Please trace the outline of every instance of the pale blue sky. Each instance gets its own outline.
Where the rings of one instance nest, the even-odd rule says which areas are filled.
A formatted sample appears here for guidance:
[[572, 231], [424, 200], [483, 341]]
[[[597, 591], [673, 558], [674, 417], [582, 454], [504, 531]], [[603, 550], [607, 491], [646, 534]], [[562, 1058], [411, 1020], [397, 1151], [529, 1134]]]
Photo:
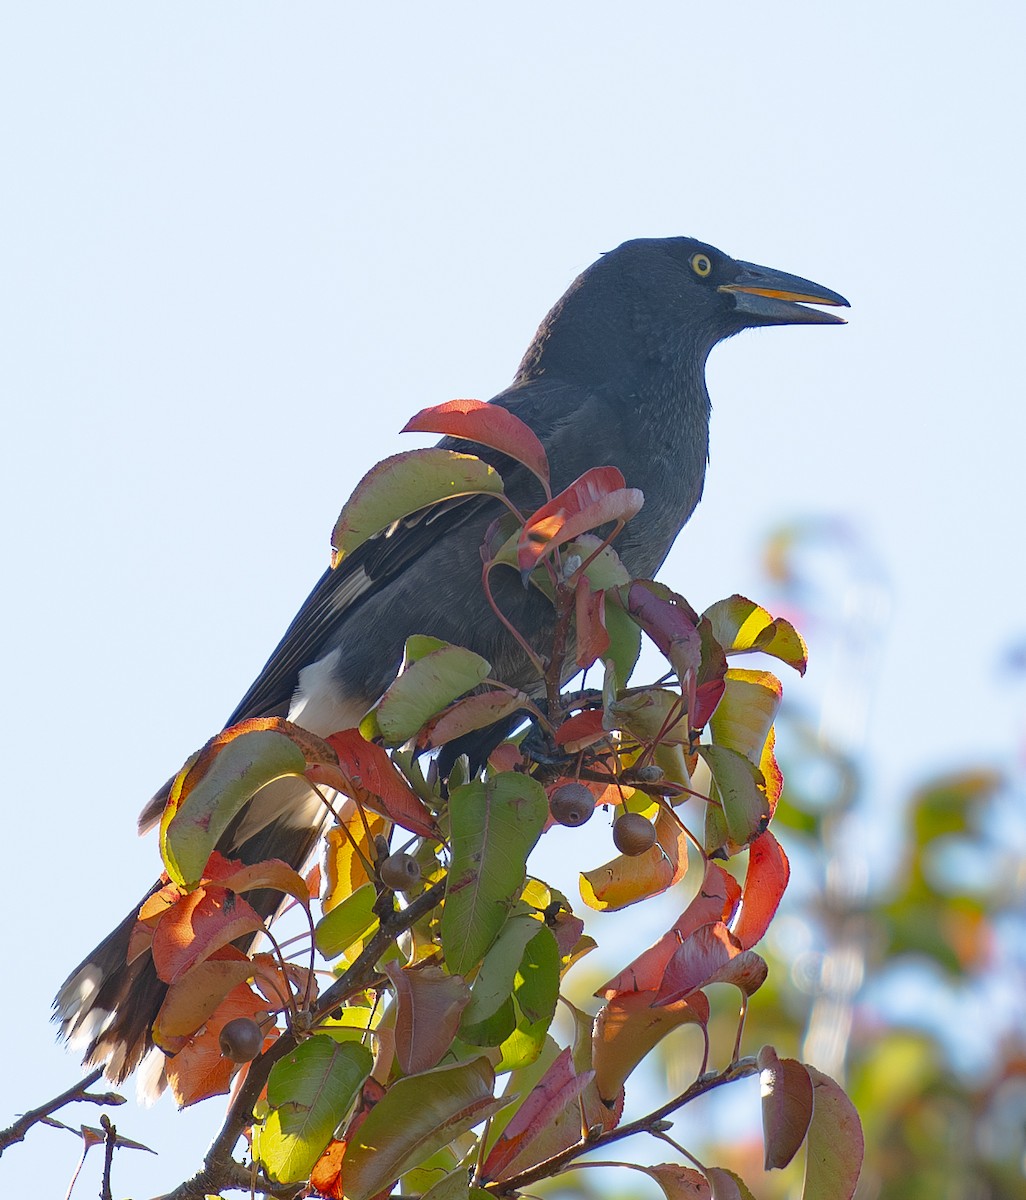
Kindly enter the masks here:
[[[0, 596], [6, 636], [6, 984], [0, 1002], [8, 1043], [0, 1079], [0, 1121], [68, 1086], [78, 1065], [52, 1042], [48, 1003], [60, 980], [154, 877], [157, 848], [134, 838], [136, 810], [230, 712], [327, 560], [328, 536], [341, 503], [367, 466], [403, 445], [396, 432], [414, 410], [456, 396], [488, 397], [506, 384], [539, 320], [580, 268], [628, 237], [694, 234], [739, 257], [800, 273], [847, 294], [854, 306], [847, 329], [795, 328], [749, 333], [718, 349], [711, 360], [712, 460], [705, 498], [662, 573], [697, 605], [757, 586], [753, 552], [768, 525], [799, 514], [838, 513], [855, 523], [891, 575], [895, 603], [868, 731], [882, 803], [932, 766], [1005, 754], [1023, 718], [995, 681], [1001, 647], [1023, 633], [1026, 574], [1015, 515], [1023, 506], [1022, 283], [1023, 7], [1008, 3], [550, 3], [482, 4], [19, 4], [0, 17], [0, 358], [8, 583]], [[163, 1149], [161, 1158], [122, 1156], [117, 1191], [142, 1197], [172, 1185], [197, 1165], [218, 1102], [178, 1120], [167, 1101], [149, 1113], [122, 1113], [124, 1132]], [[3, 1192], [25, 1195], [44, 1169], [46, 1194], [61, 1194], [76, 1154], [73, 1138], [42, 1130], [0, 1162]]]

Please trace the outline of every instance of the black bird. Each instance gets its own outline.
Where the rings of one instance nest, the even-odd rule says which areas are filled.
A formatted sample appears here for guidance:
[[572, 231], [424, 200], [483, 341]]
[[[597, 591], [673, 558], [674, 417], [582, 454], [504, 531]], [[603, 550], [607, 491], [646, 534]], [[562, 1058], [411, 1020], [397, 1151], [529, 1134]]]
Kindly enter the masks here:
[[[611, 464], [644, 493], [645, 505], [617, 541], [617, 551], [634, 577], [652, 577], [702, 496], [708, 453], [710, 406], [704, 366], [714, 344], [747, 328], [767, 325], [844, 323], [840, 318], [803, 304], [848, 305], [843, 296], [802, 278], [730, 258], [710, 245], [686, 238], [628, 240], [581, 273], [543, 321], [509, 388], [491, 401], [513, 412], [534, 429], [548, 453], [554, 491], [562, 489], [590, 467]], [[470, 648], [490, 660], [493, 676], [531, 692], [540, 688], [522, 653], [496, 621], [481, 592], [479, 545], [499, 506], [492, 498], [455, 500], [370, 541], [322, 576], [258, 677], [226, 723], [277, 714], [322, 735], [357, 724], [394, 677], [408, 635], [424, 632]], [[126, 951], [137, 908], [68, 978], [54, 1003], [62, 1032], [114, 1080], [121, 1082], [153, 1047], [150, 1030], [166, 988], [157, 978], [148, 953], [126, 964]], [[274, 856], [300, 867], [311, 854], [321, 831], [323, 806], [300, 782], [280, 779], [257, 794], [224, 834], [218, 849], [247, 863]], [[521, 630], [543, 634], [553, 612], [549, 603], [509, 570], [499, 602]], [[499, 468], [511, 499], [526, 513], [543, 501], [538, 483], [525, 468], [474, 445], [471, 449]], [[142, 832], [158, 821], [165, 791], [152, 800], [139, 820]], [[268, 897], [264, 915], [274, 911], [280, 898]]]

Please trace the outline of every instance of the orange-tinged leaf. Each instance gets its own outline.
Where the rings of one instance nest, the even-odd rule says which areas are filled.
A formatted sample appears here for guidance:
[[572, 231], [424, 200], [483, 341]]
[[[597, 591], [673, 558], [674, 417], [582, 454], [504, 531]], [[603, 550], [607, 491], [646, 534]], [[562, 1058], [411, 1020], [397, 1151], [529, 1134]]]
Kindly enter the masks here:
[[789, 864], [783, 849], [770, 831], [766, 830], [750, 844], [749, 861], [744, 885], [741, 912], [732, 932], [745, 950], [755, 945], [765, 933], [776, 911], [789, 879]]
[[332, 533], [332, 566], [337, 567], [342, 560], [365, 542], [416, 511], [458, 497], [479, 494], [497, 495], [502, 492], [502, 480], [495, 470], [476, 456], [462, 454], [438, 447], [405, 452], [384, 459], [365, 475], [343, 508]]
[[[381, 814], [367, 810], [362, 818], [355, 801], [348, 797], [338, 809], [339, 823], [328, 830], [325, 837], [324, 865], [325, 869], [325, 892], [322, 902], [322, 913], [327, 914], [360, 888], [372, 881], [363, 860], [374, 862], [373, 838], [385, 832], [386, 820]], [[357, 853], [354, 843], [360, 848], [363, 858]]]
[[813, 1113], [814, 1093], [812, 1081], [804, 1065], [793, 1059], [779, 1059], [773, 1047], [766, 1045], [760, 1051], [758, 1057], [761, 1090], [766, 1170], [782, 1168], [790, 1162], [805, 1139]]
[[142, 953], [149, 951], [152, 943], [153, 934], [164, 914], [176, 904], [183, 894], [178, 885], [169, 882], [149, 896], [142, 904], [130, 937], [126, 953], [126, 962], [130, 964]]
[[219, 881], [222, 886], [238, 894], [262, 888], [270, 888], [291, 896], [303, 907], [309, 909], [310, 895], [306, 881], [293, 869], [281, 860], [275, 859], [268, 859], [249, 866], [243, 866]]
[[[221, 1056], [219, 1041], [221, 1029], [229, 1021], [239, 1017], [254, 1018], [266, 1010], [265, 1002], [246, 985], [242, 983], [230, 992], [207, 1021], [202, 1033], [191, 1039], [180, 1052], [166, 1060], [165, 1068], [168, 1084], [178, 1104], [182, 1108], [214, 1095], [228, 1093], [232, 1078], [239, 1069], [239, 1065]], [[265, 1048], [275, 1040], [278, 1031], [272, 1030], [265, 1039]]]
[[167, 1053], [177, 1053], [187, 1039], [199, 1029], [229, 993], [252, 977], [254, 970], [248, 958], [234, 947], [226, 946], [217, 952], [218, 957], [199, 963], [170, 985], [153, 1025], [153, 1037], [156, 1044]]
[[341, 1175], [341, 1168], [346, 1142], [338, 1139], [332, 1139], [314, 1166], [310, 1179], [310, 1185], [317, 1194], [329, 1200], [344, 1200], [344, 1192]]
[[536, 511], [525, 524], [517, 543], [517, 564], [522, 573], [529, 573], [550, 549], [606, 523], [629, 519], [639, 511], [643, 502], [642, 493], [636, 489], [626, 488], [623, 474], [614, 466], [590, 468], [567, 488]]
[[633, 856], [621, 855], [602, 866], [581, 874], [580, 879], [581, 896], [589, 907], [601, 911], [617, 910], [662, 892], [680, 881], [687, 870], [687, 838], [679, 822], [668, 808], [661, 806], [655, 821], [656, 843], [641, 855]]
[[804, 1064], [814, 1086], [813, 1117], [809, 1128], [805, 1179], [802, 1200], [850, 1200], [856, 1188], [864, 1155], [864, 1139], [860, 1120], [854, 1105], [836, 1082], [810, 1065]]
[[343, 777], [340, 789], [347, 795], [362, 802], [411, 832], [430, 837], [437, 837], [438, 829], [433, 817], [427, 807], [406, 781], [382, 747], [366, 740], [356, 728], [333, 733], [326, 741], [338, 756], [338, 769]]
[[263, 923], [253, 908], [244, 900], [219, 885], [211, 884], [198, 888], [186, 896], [164, 914], [154, 934], [151, 949], [157, 974], [164, 982], [171, 983], [191, 967], [209, 957], [215, 950], [245, 935], [263, 929]]
[[386, 964], [383, 969], [395, 989], [397, 1004], [395, 1028], [397, 1057], [404, 1075], [413, 1075], [434, 1067], [451, 1047], [459, 1026], [461, 1014], [470, 1000], [470, 990], [462, 976], [449, 974], [431, 963], [404, 968], [394, 961]]
[[687, 998], [665, 1006], [655, 1007], [657, 992], [625, 992], [613, 997], [601, 1008], [595, 1020], [592, 1055], [596, 1086], [603, 1100], [611, 1100], [618, 1095], [626, 1079], [657, 1043], [674, 1029], [686, 1024], [706, 1025], [709, 1018], [709, 1003], [702, 992], [695, 992]]
[[775, 754], [775, 730], [771, 728], [767, 737], [759, 765], [765, 783], [767, 799], [772, 813], [776, 811], [776, 806], [782, 793], [783, 787], [783, 775], [778, 765]]
[[494, 772], [513, 771], [523, 766], [526, 761], [519, 747], [510, 742], [503, 742], [489, 755], [488, 765]]
[[549, 468], [544, 448], [532, 429], [513, 414], [499, 405], [472, 399], [456, 399], [422, 410], [407, 422], [401, 432], [424, 432], [445, 434], [493, 448], [528, 467], [547, 488], [549, 477]]
[[712, 861], [707, 861], [702, 885], [698, 893], [667, 933], [615, 977], [597, 990], [596, 995], [609, 999], [618, 994], [637, 991], [658, 991], [668, 964], [684, 939], [701, 926], [718, 921], [728, 922], [734, 914], [741, 895], [740, 887], [733, 877]]

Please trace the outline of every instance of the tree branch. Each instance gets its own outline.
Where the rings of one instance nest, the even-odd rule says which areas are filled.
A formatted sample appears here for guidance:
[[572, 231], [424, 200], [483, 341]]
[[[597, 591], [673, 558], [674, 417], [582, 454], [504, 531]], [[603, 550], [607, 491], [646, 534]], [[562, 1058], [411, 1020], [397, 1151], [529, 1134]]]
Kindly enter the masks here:
[[56, 1097], [36, 1108], [27, 1112], [5, 1130], [0, 1131], [0, 1155], [10, 1146], [24, 1140], [27, 1133], [32, 1126], [43, 1121], [52, 1114], [69, 1103], [84, 1102], [113, 1106], [125, 1103], [124, 1097], [112, 1092], [97, 1094], [91, 1093], [86, 1090], [102, 1076], [103, 1068], [97, 1068], [81, 1080]]
[[753, 1056], [732, 1063], [721, 1072], [700, 1077], [682, 1093], [650, 1114], [592, 1138], [585, 1137], [579, 1142], [536, 1165], [508, 1179], [483, 1184], [484, 1190], [495, 1196], [508, 1196], [529, 1185], [556, 1174], [581, 1155], [639, 1133], [655, 1134], [654, 1127], [665, 1118], [693, 1100], [723, 1085], [756, 1073], [759, 1067]]
[[[206, 1195], [228, 1186], [250, 1187], [251, 1174], [231, 1157], [239, 1138], [253, 1120], [253, 1107], [261, 1095], [273, 1065], [295, 1049], [304, 1034], [286, 1029], [266, 1051], [251, 1063], [244, 1082], [231, 1104], [224, 1124], [205, 1157], [203, 1167], [196, 1175], [165, 1196], [161, 1200], [201, 1200]], [[430, 887], [403, 909], [382, 921], [378, 930], [353, 964], [319, 999], [312, 1017], [315, 1022], [329, 1015], [353, 994], [366, 988], [377, 975], [376, 964], [390, 944], [436, 906], [445, 895], [446, 879], [442, 879]], [[269, 1192], [272, 1196], [294, 1196], [296, 1188]], [[239, 1184], [240, 1172], [244, 1172], [245, 1180]]]

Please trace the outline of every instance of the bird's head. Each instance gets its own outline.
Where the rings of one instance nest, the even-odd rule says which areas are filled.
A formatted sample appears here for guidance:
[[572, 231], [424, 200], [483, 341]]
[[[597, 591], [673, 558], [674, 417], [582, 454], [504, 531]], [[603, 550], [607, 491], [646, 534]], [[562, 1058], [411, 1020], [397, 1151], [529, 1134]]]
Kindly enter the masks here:
[[569, 371], [612, 383], [622, 369], [636, 370], [644, 363], [701, 366], [714, 344], [749, 327], [789, 324], [844, 324], [843, 318], [808, 305], [848, 306], [847, 300], [838, 293], [796, 275], [732, 258], [708, 243], [681, 237], [631, 240], [604, 255], [580, 275], [548, 315], [524, 361], [520, 372], [565, 374]]

